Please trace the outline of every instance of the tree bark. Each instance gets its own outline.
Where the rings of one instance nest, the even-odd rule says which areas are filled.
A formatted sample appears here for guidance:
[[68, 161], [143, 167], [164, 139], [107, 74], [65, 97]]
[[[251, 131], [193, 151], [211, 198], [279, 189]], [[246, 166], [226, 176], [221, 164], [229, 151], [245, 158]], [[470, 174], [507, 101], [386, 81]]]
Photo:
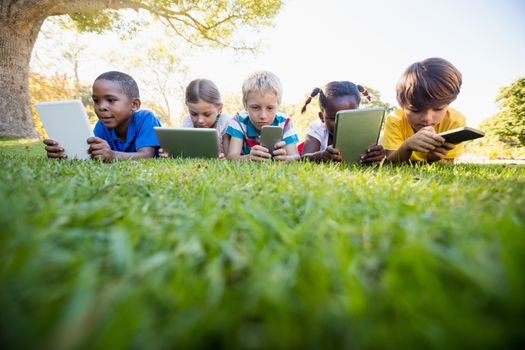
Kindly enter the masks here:
[[29, 20], [12, 20], [0, 19], [0, 80], [1, 84], [0, 91], [0, 136], [31, 137], [36, 137], [37, 135], [34, 129], [33, 119], [30, 107], [29, 88], [28, 84], [29, 66], [32, 50], [45, 17], [31, 21]]
[[48, 16], [64, 14], [72, 12], [92, 13], [108, 8], [118, 9], [125, 8], [140, 8], [137, 4], [128, 0], [91, 0], [75, 1], [53, 0], [1, 0], [0, 5], [0, 136], [29, 137], [36, 137], [30, 103], [29, 88], [29, 66], [33, 48], [43, 23]]

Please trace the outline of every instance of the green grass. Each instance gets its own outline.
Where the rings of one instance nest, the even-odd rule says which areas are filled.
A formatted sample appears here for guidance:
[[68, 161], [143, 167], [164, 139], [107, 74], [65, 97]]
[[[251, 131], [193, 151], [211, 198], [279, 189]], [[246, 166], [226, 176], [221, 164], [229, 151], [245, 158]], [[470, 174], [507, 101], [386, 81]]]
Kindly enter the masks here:
[[8, 139], [0, 142], [0, 343], [5, 348], [137, 348], [160, 349], [205, 347], [254, 349], [267, 348], [519, 348], [525, 344], [525, 166], [440, 166], [364, 168], [335, 165], [232, 162], [192, 160], [153, 160], [115, 163], [51, 161], [44, 159], [41, 143], [16, 145]]

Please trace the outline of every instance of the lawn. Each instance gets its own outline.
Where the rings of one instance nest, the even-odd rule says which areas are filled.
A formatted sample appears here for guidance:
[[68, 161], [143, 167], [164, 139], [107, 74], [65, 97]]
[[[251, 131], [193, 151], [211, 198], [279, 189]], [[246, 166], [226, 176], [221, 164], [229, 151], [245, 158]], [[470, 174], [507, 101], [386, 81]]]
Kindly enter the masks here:
[[443, 165], [367, 168], [339, 165], [259, 163], [192, 160], [153, 160], [110, 163], [46, 160], [40, 143], [0, 139], [0, 344], [2, 348], [105, 349], [237, 348], [241, 349], [338, 348], [519, 348], [525, 346], [525, 167], [498, 165]]

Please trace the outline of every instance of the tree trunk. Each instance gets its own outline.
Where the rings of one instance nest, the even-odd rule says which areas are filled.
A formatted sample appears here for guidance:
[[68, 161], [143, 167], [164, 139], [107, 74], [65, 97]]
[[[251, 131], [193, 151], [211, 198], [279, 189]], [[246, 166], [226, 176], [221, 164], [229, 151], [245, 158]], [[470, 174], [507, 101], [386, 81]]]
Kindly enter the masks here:
[[37, 135], [34, 129], [33, 119], [30, 107], [29, 88], [29, 65], [33, 48], [39, 32], [45, 17], [32, 21], [25, 21], [0, 19], [0, 136], [31, 137], [36, 137]]

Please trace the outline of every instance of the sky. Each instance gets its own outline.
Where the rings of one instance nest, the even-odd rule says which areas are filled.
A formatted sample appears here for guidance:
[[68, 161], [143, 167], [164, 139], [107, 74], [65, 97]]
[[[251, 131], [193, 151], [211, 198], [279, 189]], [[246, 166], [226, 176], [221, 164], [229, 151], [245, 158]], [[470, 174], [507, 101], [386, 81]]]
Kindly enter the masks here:
[[[183, 63], [189, 67], [188, 82], [195, 78], [208, 78], [215, 82], [223, 94], [239, 94], [243, 80], [254, 70], [270, 70], [280, 77], [283, 87], [283, 104], [297, 103], [316, 86], [320, 87], [334, 80], [349, 80], [378, 90], [383, 101], [396, 105], [395, 86], [402, 72], [412, 63], [431, 57], [443, 57], [453, 64], [463, 73], [463, 83], [460, 95], [451, 105], [466, 116], [468, 125], [475, 126], [498, 111], [495, 99], [500, 88], [525, 75], [525, 0], [418, 0], [365, 1], [341, 0], [285, 0], [281, 12], [275, 19], [273, 27], [263, 29], [258, 35], [261, 45], [258, 54], [245, 53], [235, 54], [228, 50], [193, 49]], [[103, 62], [91, 60], [91, 64], [84, 64], [81, 72], [82, 78], [91, 81], [103, 71], [116, 68]], [[107, 46], [119, 45], [116, 38], [108, 35]]]

